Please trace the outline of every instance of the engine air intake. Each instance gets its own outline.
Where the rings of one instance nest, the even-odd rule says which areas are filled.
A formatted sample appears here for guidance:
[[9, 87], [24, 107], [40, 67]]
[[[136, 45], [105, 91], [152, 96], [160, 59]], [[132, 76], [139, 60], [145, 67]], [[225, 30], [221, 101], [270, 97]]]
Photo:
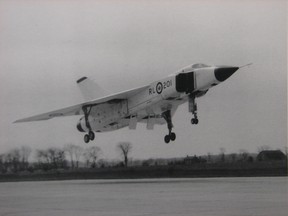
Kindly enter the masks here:
[[181, 73], [176, 76], [176, 89], [177, 91], [183, 93], [181, 92], [191, 93], [193, 92], [195, 87], [194, 86], [194, 72], [191, 72], [187, 73]]

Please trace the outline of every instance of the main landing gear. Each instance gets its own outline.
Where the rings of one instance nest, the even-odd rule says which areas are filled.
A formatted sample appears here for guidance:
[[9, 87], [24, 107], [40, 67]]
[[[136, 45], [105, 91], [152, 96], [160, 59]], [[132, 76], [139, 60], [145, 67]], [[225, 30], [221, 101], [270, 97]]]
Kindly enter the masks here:
[[199, 122], [197, 115], [197, 105], [195, 95], [189, 95], [189, 113], [190, 111], [193, 115], [193, 118], [191, 120], [191, 124], [198, 124]]
[[173, 126], [171, 116], [171, 110], [167, 110], [169, 111], [164, 111], [166, 112], [162, 113], [162, 117], [166, 120], [169, 132], [169, 134], [164, 137], [165, 144], [166, 142], [167, 144], [171, 141], [169, 140], [174, 141], [176, 138], [176, 134], [173, 132], [172, 131]]
[[89, 133], [84, 135], [84, 141], [85, 143], [89, 143], [89, 141], [93, 141], [95, 139], [95, 135], [93, 131], [89, 131]]
[[89, 143], [89, 141], [93, 141], [95, 139], [95, 135], [93, 131], [92, 132], [91, 124], [90, 126], [88, 118], [92, 108], [92, 106], [83, 106], [83, 109], [82, 107], [84, 114], [84, 115], [86, 126], [89, 130], [88, 134], [85, 134], [84, 137], [84, 141], [85, 143]]

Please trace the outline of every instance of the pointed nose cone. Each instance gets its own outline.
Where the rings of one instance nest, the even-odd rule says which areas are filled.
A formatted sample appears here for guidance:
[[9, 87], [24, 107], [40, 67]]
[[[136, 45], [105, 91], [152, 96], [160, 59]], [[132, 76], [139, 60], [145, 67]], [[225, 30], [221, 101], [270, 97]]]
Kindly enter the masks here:
[[218, 81], [222, 82], [226, 80], [228, 78], [240, 68], [238, 67], [221, 67], [216, 69], [215, 68], [214, 74], [215, 72], [215, 76]]

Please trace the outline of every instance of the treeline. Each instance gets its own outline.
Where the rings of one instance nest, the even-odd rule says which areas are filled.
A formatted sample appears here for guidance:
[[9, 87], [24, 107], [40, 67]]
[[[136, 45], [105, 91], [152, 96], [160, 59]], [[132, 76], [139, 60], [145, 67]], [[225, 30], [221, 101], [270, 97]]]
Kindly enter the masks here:
[[[220, 164], [225, 165], [254, 163], [255, 161], [259, 161], [258, 154], [254, 153], [250, 153], [247, 151], [242, 149], [237, 153], [226, 154], [226, 150], [224, 148], [220, 148], [218, 154], [207, 153], [207, 155], [197, 156], [188, 156], [180, 158], [164, 158], [140, 160], [129, 157], [132, 151], [132, 144], [128, 142], [119, 142], [115, 149], [119, 154], [123, 160], [112, 160], [108, 161], [100, 158], [103, 153], [99, 147], [93, 146], [84, 148], [80, 146], [72, 144], [66, 144], [63, 148], [55, 147], [51, 147], [44, 149], [38, 149], [34, 151], [28, 146], [24, 146], [17, 148], [15, 148], [7, 152], [0, 155], [0, 173], [4, 174], [8, 173], [31, 172], [55, 170], [65, 170], [69, 169], [72, 170], [82, 168], [93, 168], [116, 167], [125, 167], [129, 166], [133, 167], [162, 166], [170, 166], [179, 165], [183, 166], [207, 164]], [[263, 151], [272, 149], [268, 146], [261, 146], [258, 150], [259, 153]], [[287, 147], [285, 147], [285, 155], [283, 154], [287, 162]], [[32, 151], [33, 153], [33, 159], [32, 156]]]
[[121, 142], [116, 146], [116, 150], [122, 158], [122, 161], [113, 162], [111, 161], [99, 160], [99, 158], [102, 154], [102, 151], [99, 147], [95, 146], [84, 148], [80, 146], [72, 144], [66, 144], [63, 148], [55, 147], [50, 147], [46, 149], [38, 149], [34, 151], [34, 159], [31, 163], [31, 157], [32, 149], [27, 146], [23, 146], [19, 148], [14, 148], [14, 149], [0, 155], [0, 173], [16, 173], [26, 171], [32, 172], [37, 171], [43, 171], [65, 169], [77, 169], [81, 167], [89, 168], [104, 167], [108, 166], [123, 167], [128, 167], [128, 156], [130, 153], [132, 148], [132, 144], [128, 142]]
[[32, 150], [30, 147], [26, 146], [22, 146], [22, 147], [11, 150], [6, 153], [2, 154], [0, 154], [0, 169], [1, 173], [5, 173], [9, 171], [14, 172], [29, 170], [29, 158], [32, 151]]
[[72, 144], [68, 144], [62, 148], [52, 147], [45, 149], [37, 149], [35, 152], [35, 157], [34, 162], [29, 162], [29, 158], [31, 158], [32, 149], [27, 146], [21, 146], [23, 147], [13, 149], [4, 154], [0, 154], [0, 172], [3, 173], [11, 172], [14, 173], [25, 171], [34, 172], [32, 171], [41, 170], [46, 171], [50, 170], [63, 169], [72, 169], [79, 168], [79, 164], [84, 161], [84, 166], [91, 168], [95, 168], [98, 159], [102, 152], [100, 148], [96, 146], [92, 146], [87, 148], [83, 148], [79, 146]]

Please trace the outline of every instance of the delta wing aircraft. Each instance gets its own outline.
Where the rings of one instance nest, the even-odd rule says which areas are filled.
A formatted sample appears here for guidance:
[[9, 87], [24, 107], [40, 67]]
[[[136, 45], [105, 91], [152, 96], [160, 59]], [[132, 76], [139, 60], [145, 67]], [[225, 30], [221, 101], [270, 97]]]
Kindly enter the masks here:
[[239, 67], [229, 66], [210, 66], [203, 64], [192, 64], [165, 78], [154, 82], [148, 85], [115, 94], [107, 94], [94, 82], [86, 77], [80, 78], [77, 82], [81, 91], [86, 99], [86, 102], [64, 108], [38, 115], [18, 120], [14, 123], [47, 120], [56, 117], [78, 115], [82, 116], [77, 125], [77, 129], [81, 132], [87, 132], [84, 136], [84, 142], [87, 143], [94, 140], [95, 136], [95, 132], [103, 132], [116, 130], [125, 127], [129, 127], [129, 129], [135, 129], [138, 122], [147, 124], [147, 129], [152, 130], [155, 124], [167, 124], [168, 130], [168, 134], [163, 138], [166, 143], [176, 140], [176, 135], [172, 130], [173, 126], [172, 122], [172, 118], [178, 106], [188, 101], [188, 107], [193, 116], [191, 123], [197, 125], [199, 121], [197, 114], [197, 107], [196, 98], [204, 96], [209, 89], [224, 81], [240, 68]]

